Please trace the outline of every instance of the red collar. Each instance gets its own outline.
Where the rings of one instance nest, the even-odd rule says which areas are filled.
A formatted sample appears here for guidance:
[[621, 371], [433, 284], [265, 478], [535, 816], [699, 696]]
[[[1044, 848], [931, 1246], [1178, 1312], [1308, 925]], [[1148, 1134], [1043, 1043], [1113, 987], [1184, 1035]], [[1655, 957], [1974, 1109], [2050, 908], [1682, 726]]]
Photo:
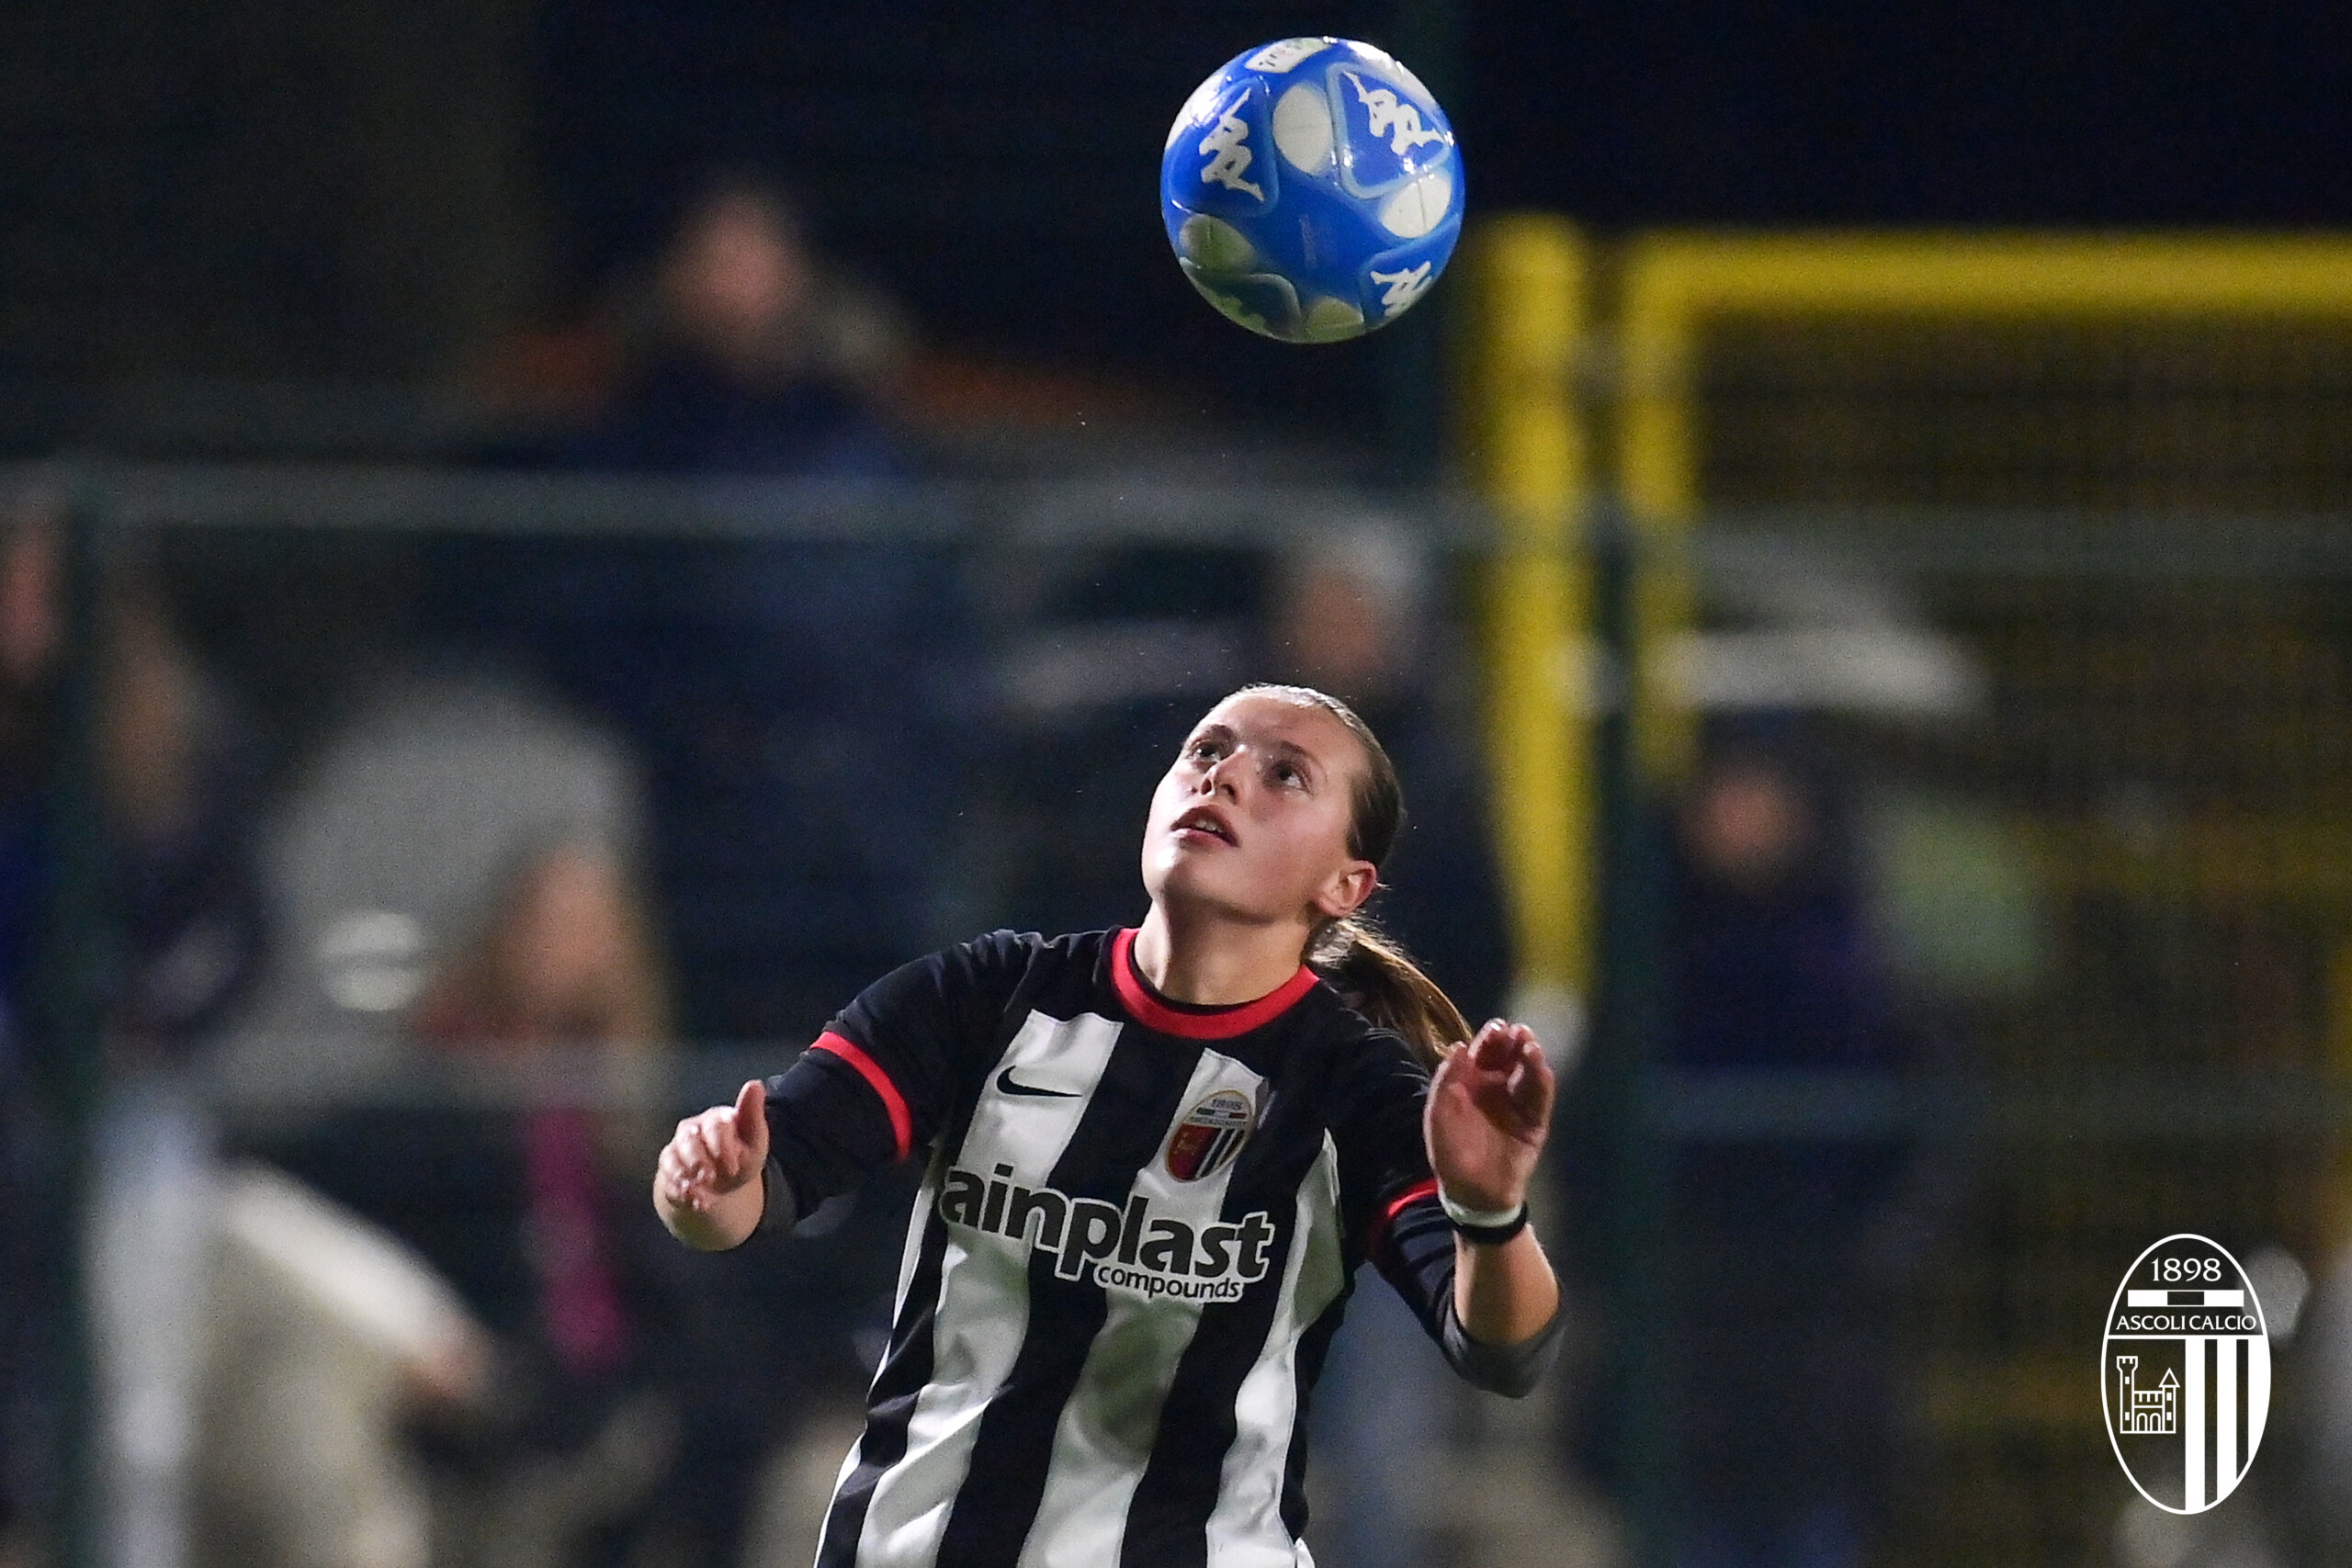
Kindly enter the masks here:
[[1279, 988], [1253, 1001], [1217, 1008], [1182, 1008], [1157, 996], [1141, 976], [1133, 957], [1135, 929], [1120, 929], [1114, 935], [1112, 957], [1114, 983], [1123, 1004], [1136, 1021], [1155, 1031], [1188, 1039], [1218, 1040], [1234, 1038], [1268, 1023], [1293, 1006], [1316, 985], [1317, 976], [1305, 964]]

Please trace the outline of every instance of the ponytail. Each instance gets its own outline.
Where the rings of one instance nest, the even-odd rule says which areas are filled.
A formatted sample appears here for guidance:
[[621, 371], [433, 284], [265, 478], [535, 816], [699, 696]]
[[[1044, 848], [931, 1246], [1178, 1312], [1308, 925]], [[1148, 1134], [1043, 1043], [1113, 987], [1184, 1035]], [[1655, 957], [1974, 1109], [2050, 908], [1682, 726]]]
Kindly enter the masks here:
[[1458, 1009], [1440, 987], [1416, 965], [1402, 947], [1364, 919], [1352, 915], [1326, 924], [1310, 944], [1308, 965], [1333, 986], [1349, 1006], [1377, 1026], [1400, 1034], [1424, 1065], [1433, 1068], [1451, 1046], [1469, 1039], [1470, 1028]]

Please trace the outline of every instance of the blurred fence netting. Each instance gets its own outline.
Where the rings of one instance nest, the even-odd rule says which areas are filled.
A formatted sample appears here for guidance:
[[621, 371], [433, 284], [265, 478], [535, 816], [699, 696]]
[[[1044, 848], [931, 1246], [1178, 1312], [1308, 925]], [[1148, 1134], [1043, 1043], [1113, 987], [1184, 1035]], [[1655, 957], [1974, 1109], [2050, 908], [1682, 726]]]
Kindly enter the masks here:
[[[1644, 1537], [1656, 1559], [1714, 1527], [1803, 1532], [1803, 1506], [1867, 1520], [1874, 1562], [1928, 1563], [2213, 1562], [2256, 1540], [2281, 1561], [2340, 1560], [2332, 1417], [2352, 1369], [2326, 1325], [2344, 1243], [2344, 1050], [2352, 1034], [2352, 251], [2339, 242], [2075, 237], [1658, 236], [1628, 244], [1617, 273], [1619, 391], [1602, 414], [1633, 547], [1636, 797], [1658, 803], [1657, 875], [1619, 861], [1614, 883], [1665, 886], [1646, 1038], [1594, 1043], [1644, 1060], [1661, 1247], [1647, 1299], [1668, 1305], [1651, 1369], [1682, 1359], [1658, 1461], [1671, 1474]], [[2268, 1441], [2231, 1512], [2165, 1515], [2132, 1495], [2102, 1427], [2100, 1337], [2118, 1280], [2144, 1247], [2182, 1230], [2223, 1241], [2256, 1277], [2282, 1361]], [[1797, 867], [1777, 905], [1758, 892], [1791, 805], [1814, 811], [1815, 852], [1843, 858], [1872, 958], [1838, 957], [1837, 870]], [[1887, 1438], [1893, 1461], [1811, 1428], [1831, 1417]], [[1770, 1279], [1814, 1267], [1874, 1307]], [[1742, 1466], [1778, 1462], [1780, 1498], [1747, 1500]], [[1774, 1314], [1816, 1316], [1827, 1335], [1773, 1330]], [[1738, 1186], [1776, 1195], [1777, 1218], [1743, 1204]], [[1763, 1014], [1812, 1016], [1810, 1043]], [[1741, 1355], [1781, 1360], [1777, 1374], [1743, 1372]]]

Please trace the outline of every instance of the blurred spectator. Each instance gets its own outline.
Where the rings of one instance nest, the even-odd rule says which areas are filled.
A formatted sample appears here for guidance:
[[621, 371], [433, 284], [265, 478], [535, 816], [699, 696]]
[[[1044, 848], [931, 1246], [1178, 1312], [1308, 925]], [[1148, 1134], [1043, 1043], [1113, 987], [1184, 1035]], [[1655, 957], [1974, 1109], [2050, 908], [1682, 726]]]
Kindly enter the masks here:
[[430, 1568], [431, 1513], [401, 1431], [408, 1413], [461, 1408], [483, 1397], [484, 1339], [444, 1282], [408, 1249], [284, 1176], [254, 1164], [222, 1168], [214, 1161], [208, 1122], [166, 1084], [132, 1080], [117, 1088], [101, 1128], [87, 1247], [107, 1491], [100, 1560], [132, 1568]]
[[886, 304], [824, 266], [809, 248], [798, 213], [779, 189], [755, 176], [730, 174], [710, 182], [685, 205], [669, 245], [654, 265], [650, 296], [623, 326], [638, 361], [624, 376], [614, 409], [570, 454], [578, 466], [650, 472], [892, 476], [905, 466], [873, 406], [905, 358], [905, 331]]
[[516, 683], [485, 675], [397, 679], [356, 702], [297, 773], [261, 836], [260, 862], [280, 942], [215, 1065], [234, 1083], [250, 1074], [259, 1089], [299, 1088], [305, 1078], [341, 1091], [409, 1072], [425, 1039], [523, 1038], [650, 1048], [665, 1028], [662, 991], [629, 883], [641, 849], [643, 808], [636, 766], [610, 737]]
[[[1687, 1529], [1677, 1560], [1691, 1568], [1853, 1568], [1863, 1560], [1882, 1500], [1889, 1436], [1890, 1323], [1865, 1252], [1900, 1171], [1903, 1151], [1889, 1143], [1798, 1141], [1714, 1142], [1684, 1148], [1672, 1168], [1668, 1329]], [[1848, 817], [1825, 769], [1793, 726], [1759, 721], [1713, 737], [1690, 787], [1678, 824], [1671, 941], [1672, 1066], [1700, 1072], [1789, 1068], [1883, 1072], [1901, 1066], [1910, 1055], [1875, 951]]]
[[[469, 1417], [435, 1427], [451, 1538], [440, 1561], [554, 1565], [601, 1562], [651, 1527], [653, 1491], [672, 1456], [675, 1376], [652, 1353], [669, 1339], [640, 1331], [649, 1314], [673, 1311], [664, 1250], [637, 1190], [646, 1144], [637, 1125], [578, 1107], [617, 1087], [641, 1099], [649, 1055], [667, 1034], [662, 987], [632, 885], [639, 811], [634, 772], [608, 739], [512, 685], [470, 676], [401, 682], [361, 705], [300, 776], [267, 835], [265, 866], [284, 942], [254, 1006], [218, 1058], [222, 1079], [249, 1106], [283, 1108], [248, 1136], [254, 1148], [413, 1247], [496, 1337], [495, 1385]], [[468, 1066], [570, 1074], [556, 1102], [520, 1111], [469, 1110], [454, 1092]], [[306, 1115], [306, 1098], [371, 1090], [372, 1106]], [[381, 1359], [346, 1362], [365, 1391]]]
[[[703, 1040], [808, 1037], [870, 977], [924, 950], [936, 930], [944, 828], [956, 810], [977, 650], [954, 565], [941, 551], [900, 542], [653, 538], [466, 542], [447, 549], [441, 599], [454, 631], [526, 662], [628, 738], [650, 766], [651, 862], [684, 1027]], [[691, 200], [655, 268], [639, 360], [604, 419], [557, 455], [571, 467], [641, 473], [752, 476], [887, 483], [907, 468], [868, 398], [896, 341], [878, 312], [827, 280], [787, 203], [770, 186], [730, 177]]]
[[[89, 933], [62, 931], [51, 918], [60, 830], [60, 677], [67, 657], [64, 535], [56, 507], [40, 497], [24, 497], [0, 530], [0, 1551], [14, 1533], [9, 1515], [30, 1516], [52, 1480], [54, 1393], [45, 1382], [65, 1305], [49, 1288], [66, 1272], [57, 1248], [76, 1244], [76, 1228], [31, 1221], [70, 1210], [73, 1199], [57, 1189], [56, 1125], [39, 1089], [64, 1066], [40, 984], [58, 942], [75, 941], [107, 988], [108, 1046], [118, 1070], [175, 1060], [231, 1006], [253, 976], [264, 943], [259, 902], [244, 849], [261, 775], [253, 734], [181, 641], [152, 569], [137, 556], [110, 558], [96, 591], [96, 755], [105, 884], [97, 892], [115, 940], [107, 952], [89, 952]], [[173, 1354], [174, 1305], [194, 1296], [200, 1253], [170, 1243], [137, 1259], [139, 1284], [170, 1298], [138, 1332], [95, 1337], [110, 1545], [146, 1541], [155, 1550], [115, 1554], [132, 1568], [172, 1560], [183, 1522], [185, 1433], [193, 1357]], [[147, 1160], [146, 1135], [201, 1153], [206, 1133], [187, 1107], [115, 1100], [94, 1131], [99, 1186], [85, 1197], [96, 1224], [89, 1259], [95, 1293], [109, 1285], [104, 1235], [128, 1218], [167, 1210], [178, 1193], [141, 1188], [140, 1175], [171, 1172]]]
[[[264, 943], [248, 849], [264, 779], [258, 739], [224, 690], [207, 674], [178, 633], [154, 575], [137, 558], [111, 563], [101, 593], [97, 755], [110, 875], [107, 902], [126, 947], [114, 968], [114, 1032], [141, 1060], [167, 1059], [218, 1021], [250, 982]], [[62, 526], [46, 502], [28, 502], [0, 530], [0, 1029], [37, 1058], [39, 1019], [33, 998], [54, 825], [50, 793], [59, 755], [55, 699], [64, 625]]]
[[410, 1417], [465, 1410], [486, 1396], [489, 1348], [482, 1331], [446, 1282], [409, 1247], [274, 1169], [247, 1161], [228, 1167], [208, 1183], [201, 1225], [209, 1253], [202, 1316], [190, 1560], [198, 1568], [431, 1568], [435, 1529], [426, 1480], [404, 1439]]
[[1493, 848], [1473, 683], [1453, 649], [1428, 548], [1396, 526], [1376, 524], [1307, 539], [1284, 554], [1272, 585], [1265, 657], [1279, 677], [1325, 690], [1349, 703], [1371, 725], [1396, 763], [1408, 802], [1408, 820], [1384, 872], [1385, 889], [1371, 908], [1383, 926], [1398, 938], [1474, 1021], [1503, 1011], [1513, 963], [1504, 920], [1500, 875]]

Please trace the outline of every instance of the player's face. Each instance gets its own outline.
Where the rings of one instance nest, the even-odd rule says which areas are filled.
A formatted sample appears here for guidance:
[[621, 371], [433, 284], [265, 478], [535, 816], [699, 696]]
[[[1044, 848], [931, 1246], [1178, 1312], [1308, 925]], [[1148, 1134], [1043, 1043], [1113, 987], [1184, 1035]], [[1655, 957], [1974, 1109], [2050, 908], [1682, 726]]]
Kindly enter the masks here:
[[1227, 697], [1199, 722], [1155, 793], [1142, 853], [1143, 880], [1157, 903], [1185, 905], [1252, 923], [1316, 922], [1350, 912], [1369, 895], [1377, 880], [1372, 864], [1349, 853], [1353, 789], [1366, 760], [1356, 738], [1342, 721], [1324, 708], [1261, 693]]

